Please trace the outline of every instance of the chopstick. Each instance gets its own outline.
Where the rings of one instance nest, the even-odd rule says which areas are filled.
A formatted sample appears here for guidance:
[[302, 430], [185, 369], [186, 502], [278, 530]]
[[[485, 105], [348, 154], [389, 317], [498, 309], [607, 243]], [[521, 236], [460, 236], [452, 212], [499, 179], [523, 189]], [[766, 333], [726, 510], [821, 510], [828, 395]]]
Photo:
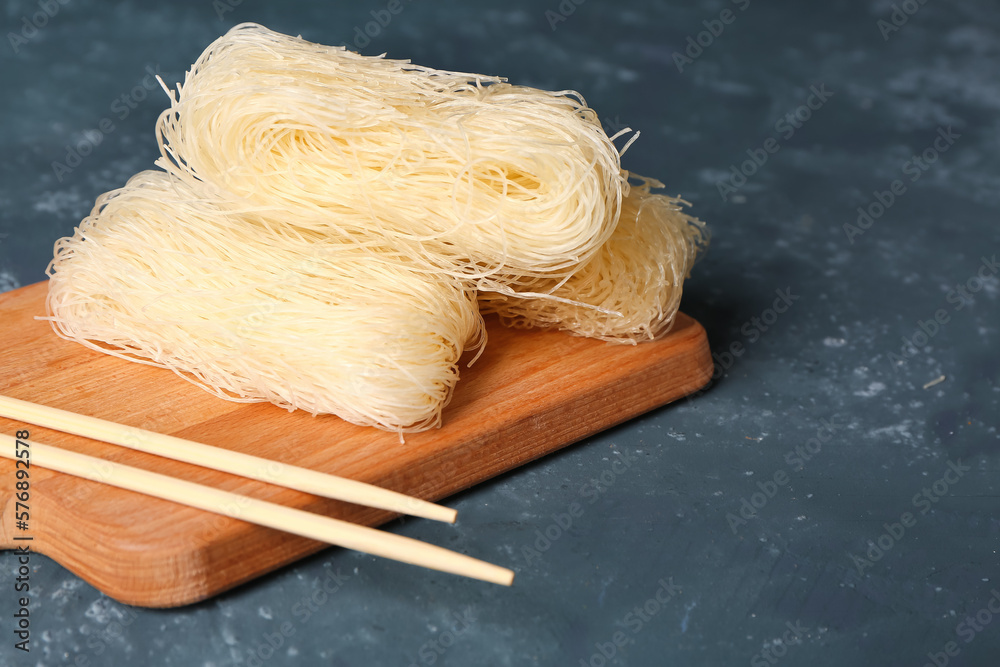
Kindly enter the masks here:
[[[29, 440], [30, 461], [34, 465], [224, 515], [259, 525], [398, 561], [507, 586], [512, 584], [514, 574], [511, 570], [409, 538], [331, 518], [113, 462]], [[0, 456], [16, 460], [16, 438], [0, 433]], [[226, 512], [224, 507], [239, 507], [236, 512]]]
[[[369, 484], [179, 438], [0, 395], [0, 416], [161, 456], [330, 498], [454, 524], [457, 514], [456, 510]], [[268, 472], [276, 465], [280, 466], [277, 473]]]

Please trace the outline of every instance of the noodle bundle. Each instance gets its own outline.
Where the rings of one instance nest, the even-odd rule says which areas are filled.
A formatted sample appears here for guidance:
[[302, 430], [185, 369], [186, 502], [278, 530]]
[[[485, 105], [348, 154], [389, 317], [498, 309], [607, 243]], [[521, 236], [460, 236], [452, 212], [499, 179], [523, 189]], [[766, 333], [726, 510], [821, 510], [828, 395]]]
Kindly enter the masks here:
[[683, 285], [699, 252], [708, 243], [708, 233], [702, 222], [681, 211], [683, 201], [650, 192], [652, 186], [663, 188], [663, 184], [651, 179], [643, 179], [643, 184], [633, 187], [623, 202], [621, 216], [613, 234], [594, 257], [578, 266], [569, 278], [561, 281], [552, 279], [531, 281], [523, 287], [558, 298], [512, 298], [502, 294], [481, 292], [480, 303], [483, 312], [497, 312], [505, 325], [521, 328], [557, 328], [579, 335], [617, 343], [633, 343], [660, 338], [670, 330], [679, 306]]
[[617, 220], [625, 181], [618, 151], [602, 129], [596, 114], [572, 91], [554, 92], [510, 85], [495, 77], [435, 70], [388, 58], [367, 56], [273, 32], [256, 24], [242, 24], [210, 45], [189, 71], [156, 125], [162, 156], [157, 164], [179, 178], [197, 179], [240, 207], [346, 242], [370, 247], [379, 238], [430, 272], [483, 279], [478, 284], [504, 290], [503, 276], [565, 276], [609, 239]]
[[269, 401], [285, 408], [336, 414], [350, 422], [404, 432], [435, 427], [458, 379], [457, 363], [463, 350], [486, 342], [472, 289], [446, 277], [428, 278], [388, 255], [378, 256], [316, 238], [290, 236], [248, 216], [232, 214], [161, 172], [147, 171], [134, 176], [124, 188], [103, 195], [72, 237], [59, 239], [49, 268], [48, 317], [62, 336], [117, 356], [170, 369], [219, 397], [237, 401]]
[[685, 280], [709, 236], [702, 222], [682, 212], [683, 200], [652, 194], [653, 178], [631, 186], [619, 153], [579, 94], [510, 85], [498, 77], [443, 71], [312, 43], [244, 23], [212, 43], [194, 64], [156, 124], [162, 171], [141, 171], [121, 189], [104, 194], [71, 238], [59, 239], [49, 268], [48, 318], [59, 335], [125, 359], [167, 368], [222, 399], [265, 402], [403, 433], [437, 426], [459, 377], [457, 363], [465, 350], [482, 348], [487, 340], [480, 308], [509, 326], [555, 328], [617, 344], [661, 338], [673, 325]]

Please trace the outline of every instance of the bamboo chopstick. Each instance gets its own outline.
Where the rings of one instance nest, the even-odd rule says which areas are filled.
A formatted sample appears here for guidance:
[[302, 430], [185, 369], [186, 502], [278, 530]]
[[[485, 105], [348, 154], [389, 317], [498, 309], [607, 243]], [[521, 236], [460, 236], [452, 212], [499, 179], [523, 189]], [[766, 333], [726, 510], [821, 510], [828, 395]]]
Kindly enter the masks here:
[[[511, 570], [409, 538], [218, 489], [47, 445], [29, 439], [30, 460], [33, 465], [69, 474], [235, 518], [249, 522], [374, 555], [433, 569], [507, 586], [512, 584], [514, 574]], [[15, 460], [16, 438], [0, 433], [0, 456]], [[228, 506], [241, 508], [235, 512], [228, 512], [223, 509]]]
[[[0, 395], [0, 416], [102, 441], [172, 459], [303, 491], [317, 495], [420, 517], [454, 523], [457, 515], [456, 510], [369, 484], [179, 438]], [[268, 472], [275, 465], [281, 466], [278, 473]]]

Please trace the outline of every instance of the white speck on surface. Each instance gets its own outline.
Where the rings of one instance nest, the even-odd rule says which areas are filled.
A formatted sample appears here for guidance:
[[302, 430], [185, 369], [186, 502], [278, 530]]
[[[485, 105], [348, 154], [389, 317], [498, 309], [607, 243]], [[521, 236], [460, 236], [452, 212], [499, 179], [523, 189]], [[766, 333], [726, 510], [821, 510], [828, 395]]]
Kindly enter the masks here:
[[846, 344], [846, 340], [843, 338], [825, 337], [823, 342], [826, 347], [837, 348], [844, 346]]
[[685, 606], [685, 613], [681, 621], [681, 628], [682, 634], [687, 632], [688, 627], [688, 623], [690, 618], [691, 610], [697, 606], [697, 601], [693, 601]]
[[698, 170], [697, 175], [700, 182], [708, 184], [714, 184], [719, 181], [729, 178], [732, 175], [727, 171], [719, 169], [709, 168]]
[[903, 422], [890, 426], [873, 429], [868, 433], [872, 437], [888, 436], [895, 439], [900, 439], [908, 441], [913, 441], [913, 436], [910, 430], [912, 424], [912, 420], [904, 420]]
[[78, 193], [68, 190], [59, 190], [54, 192], [46, 191], [39, 200], [35, 202], [32, 208], [35, 212], [52, 214], [60, 217], [77, 218], [83, 214], [92, 207], [92, 203]]
[[0, 272], [0, 292], [4, 292], [19, 288], [20, 284], [19, 282], [13, 274], [4, 270]]
[[886, 384], [876, 381], [871, 383], [870, 383], [866, 389], [853, 392], [855, 396], [868, 397], [872, 397], [886, 389]]
[[619, 80], [626, 82], [631, 82], [637, 80], [639, 77], [638, 73], [632, 70], [625, 68], [620, 68], [616, 71], [616, 75]]
[[272, 612], [270, 608], [265, 606], [261, 606], [258, 610], [258, 615], [263, 618], [267, 620], [272, 620], [273, 616]]
[[609, 586], [615, 579], [613, 576], [603, 580], [601, 589], [598, 596], [598, 603], [599, 607], [603, 607], [604, 602], [606, 593]]
[[58, 589], [57, 589], [50, 595], [50, 599], [57, 600], [59, 599], [68, 600], [70, 592], [83, 586], [82, 580], [76, 579], [67, 579], [62, 581]]
[[112, 620], [113, 612], [112, 603], [107, 597], [98, 597], [87, 609], [84, 613], [84, 615], [99, 624], [107, 624]]

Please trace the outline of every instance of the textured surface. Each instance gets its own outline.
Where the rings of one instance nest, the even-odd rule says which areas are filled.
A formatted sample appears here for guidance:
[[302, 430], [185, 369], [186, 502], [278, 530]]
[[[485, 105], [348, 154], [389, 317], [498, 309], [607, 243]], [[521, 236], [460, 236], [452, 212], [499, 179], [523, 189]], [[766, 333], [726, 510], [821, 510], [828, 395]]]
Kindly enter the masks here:
[[[0, 354], [0, 394], [352, 479], [430, 500], [443, 498], [701, 388], [710, 379], [712, 364], [703, 328], [681, 313], [668, 337], [647, 345], [615, 345], [553, 332], [508, 330], [490, 319], [490, 343], [472, 368], [463, 368], [460, 388], [444, 411], [444, 427], [408, 435], [402, 444], [395, 433], [356, 426], [334, 417], [287, 411], [272, 405], [224, 402], [166, 370], [125, 361], [56, 337], [47, 322], [33, 319], [43, 312], [47, 285], [43, 282], [0, 295], [0, 332], [6, 344]], [[321, 549], [320, 543], [67, 475], [41, 471], [31, 478], [32, 549], [53, 557], [117, 600], [143, 606], [168, 607], [199, 601]], [[30, 437], [40, 442], [191, 481], [365, 525], [378, 525], [392, 517], [391, 513], [335, 501], [33, 426]], [[11, 498], [15, 476], [14, 461], [0, 460], [0, 495], [6, 502], [0, 530], [0, 545], [9, 549], [20, 545]], [[12, 434], [26, 425], [0, 417], [0, 430]]]
[[[998, 276], [988, 276], [959, 308], [949, 293], [970, 280], [1000, 244], [1000, 10], [989, 2], [928, 2], [885, 40], [876, 22], [891, 19], [893, 2], [584, 2], [552, 31], [545, 11], [559, 12], [559, 1], [407, 3], [362, 51], [409, 58], [433, 66], [502, 74], [519, 83], [580, 90], [612, 131], [627, 123], [643, 131], [626, 156], [628, 166], [667, 182], [714, 230], [713, 248], [695, 271], [682, 308], [706, 326], [720, 375], [710, 391], [628, 423], [458, 496], [452, 503], [463, 518], [455, 528], [413, 519], [389, 524], [396, 531], [500, 561], [514, 560], [519, 578], [511, 590], [463, 581], [333, 549], [206, 603], [178, 610], [148, 611], [116, 604], [46, 557], [32, 558], [32, 654], [16, 656], [7, 630], [0, 637], [0, 663], [35, 665], [257, 665], [403, 665], [596, 665], [617, 631], [630, 641], [610, 665], [769, 665], [761, 651], [788, 648], [777, 665], [922, 665], [954, 640], [960, 651], [949, 665], [989, 665], [1000, 651], [1000, 618], [974, 629], [958, 625], [985, 607], [1000, 584], [997, 415], [1000, 411]], [[147, 64], [174, 81], [210, 41], [235, 22], [254, 20], [320, 41], [347, 44], [388, 2], [242, 2], [220, 20], [210, 0], [150, 5], [73, 0], [18, 52], [1, 44], [0, 206], [0, 270], [23, 285], [41, 279], [55, 237], [68, 233], [99, 195], [151, 163], [156, 153], [151, 129], [165, 97], [152, 93], [124, 117], [114, 101], [141, 84]], [[859, 574], [851, 559], [908, 510], [918, 518], [883, 558]], [[716, 184], [771, 137], [781, 148], [724, 202]], [[898, 178], [907, 191], [852, 244], [843, 228]], [[58, 181], [51, 162], [65, 160], [66, 145], [92, 135], [106, 116], [116, 125], [89, 157]], [[672, 59], [728, 6], [736, 18], [681, 73]], [[747, 524], [730, 529], [727, 517], [780, 470], [789, 478]], [[949, 125], [961, 136], [914, 182], [902, 169]], [[911, 501], [959, 460], [972, 468], [923, 514]], [[800, 470], [785, 458], [837, 414], [844, 425]], [[775, 126], [823, 84], [834, 94], [799, 127]], [[950, 319], [931, 339], [902, 356], [901, 345], [941, 308]], [[11, 615], [14, 555], [0, 552], [0, 615]], [[652, 616], [635, 614], [669, 577], [682, 589]], [[4, 35], [38, 8], [27, 1], [7, 4]], [[788, 288], [798, 300], [772, 320], [775, 290]], [[584, 509], [567, 531], [551, 527], [573, 502]], [[778, 646], [788, 623], [802, 625], [801, 644]], [[546, 530], [557, 537], [536, 559], [531, 549]], [[724, 370], [733, 342], [745, 351]]]

